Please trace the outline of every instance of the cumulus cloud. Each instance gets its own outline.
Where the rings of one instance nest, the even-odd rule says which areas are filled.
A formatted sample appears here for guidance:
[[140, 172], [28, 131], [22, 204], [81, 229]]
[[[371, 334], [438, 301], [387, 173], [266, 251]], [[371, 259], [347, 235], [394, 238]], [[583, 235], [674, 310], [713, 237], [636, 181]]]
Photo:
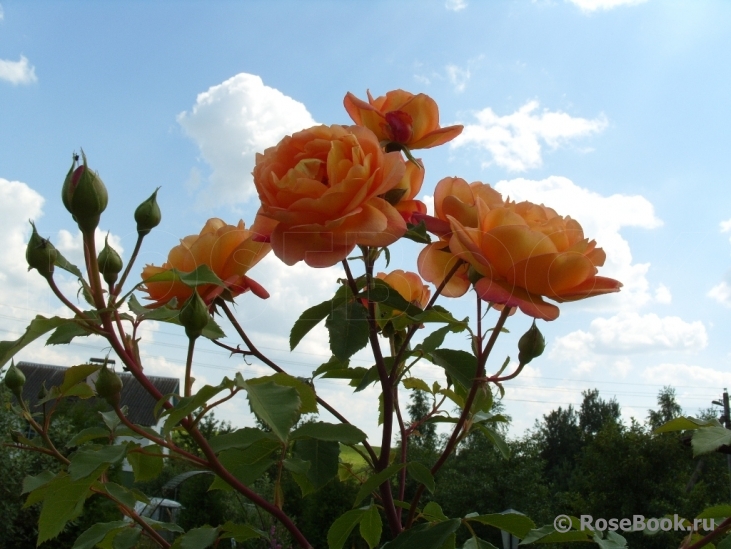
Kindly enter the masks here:
[[451, 64], [446, 66], [446, 72], [449, 80], [456, 92], [463, 92], [470, 78], [471, 74], [469, 69], [462, 68], [456, 65]]
[[35, 83], [37, 79], [34, 66], [30, 65], [28, 60], [25, 56], [21, 55], [19, 61], [13, 61], [0, 59], [0, 80], [8, 81], [14, 85]]
[[484, 167], [493, 163], [514, 172], [520, 172], [543, 165], [543, 144], [553, 151], [572, 140], [601, 132], [607, 127], [608, 121], [603, 114], [593, 119], [575, 117], [560, 111], [549, 111], [537, 112], [539, 107], [538, 101], [530, 101], [511, 114], [499, 116], [489, 107], [473, 114], [478, 123], [466, 124], [463, 133], [450, 143], [452, 149], [468, 146], [473, 146], [490, 154], [491, 159], [484, 162]]
[[648, 0], [566, 0], [568, 1], [581, 9], [584, 13], [589, 13], [597, 11], [605, 11], [622, 6], [626, 6], [635, 5], [643, 3]]
[[721, 387], [731, 386], [731, 373], [717, 370], [711, 368], [680, 363], [664, 363], [648, 367], [641, 373], [643, 378], [654, 383], [679, 387], [682, 391], [684, 386], [693, 385], [705, 385], [716, 388], [720, 391]]
[[468, 4], [466, 0], [447, 0], [445, 3], [445, 7], [449, 10], [457, 12], [462, 10], [466, 8]]
[[592, 321], [588, 331], [578, 330], [557, 339], [551, 351], [551, 358], [574, 361], [597, 355], [608, 355], [668, 351], [697, 351], [707, 346], [708, 338], [705, 327], [701, 321], [687, 322], [676, 316], [661, 317], [653, 313], [642, 315], [635, 312], [622, 312], [609, 318], [597, 318]]
[[203, 185], [198, 194], [199, 202], [205, 207], [246, 202], [255, 192], [251, 175], [255, 160], [255, 154], [277, 143], [283, 136], [300, 130], [316, 123], [304, 105], [279, 91], [264, 84], [259, 76], [241, 73], [200, 94], [191, 110], [178, 115], [177, 120], [187, 135], [197, 143], [203, 158], [210, 166], [211, 172], [207, 185]]
[[713, 287], [709, 291], [706, 295], [721, 304], [727, 307], [731, 307], [731, 285], [729, 282], [728, 278], [731, 278], [731, 277], [727, 276], [727, 280], [721, 282]]
[[[605, 196], [581, 187], [564, 177], [552, 176], [542, 180], [530, 180], [522, 178], [500, 181], [494, 186], [498, 191], [516, 201], [529, 200], [536, 203], [542, 203], [553, 208], [561, 215], [568, 215], [580, 222], [587, 237], [595, 240], [606, 253], [607, 259], [605, 265], [600, 270], [600, 274], [620, 280], [624, 285], [621, 292], [585, 302], [593, 306], [634, 309], [653, 300], [647, 276], [650, 267], [650, 263], [634, 263], [629, 243], [622, 237], [620, 230], [626, 227], [652, 229], [661, 226], [662, 222], [655, 214], [653, 205], [645, 198], [639, 195], [627, 195], [617, 194]], [[661, 290], [658, 301], [668, 296]]]

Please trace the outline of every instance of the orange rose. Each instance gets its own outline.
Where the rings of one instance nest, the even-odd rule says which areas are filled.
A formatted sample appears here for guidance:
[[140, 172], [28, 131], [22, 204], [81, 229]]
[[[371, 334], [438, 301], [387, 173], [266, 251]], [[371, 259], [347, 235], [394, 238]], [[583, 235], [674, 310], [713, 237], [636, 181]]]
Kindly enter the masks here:
[[349, 93], [344, 98], [345, 109], [356, 124], [367, 127], [377, 135], [379, 140], [401, 144], [411, 149], [428, 148], [443, 144], [455, 138], [462, 132], [463, 126], [459, 125], [440, 128], [438, 108], [435, 101], [425, 94], [414, 95], [401, 89], [392, 91], [374, 100], [368, 90], [368, 103]]
[[[249, 290], [261, 298], [269, 297], [267, 291], [253, 280], [246, 276], [247, 272], [271, 250], [270, 244], [255, 240], [258, 235], [257, 227], [261, 223], [258, 218], [251, 230], [246, 229], [242, 220], [237, 226], [229, 225], [217, 217], [208, 220], [199, 235], [191, 235], [186, 237], [169, 252], [168, 259], [161, 267], [148, 265], [143, 269], [142, 276], [143, 281], [157, 274], [173, 268], [183, 272], [191, 272], [204, 263], [226, 284], [226, 289], [216, 285], [204, 285], [198, 287], [198, 292], [206, 303], [211, 303], [215, 298], [226, 290], [234, 297]], [[150, 299], [155, 300], [155, 305], [162, 305], [175, 297], [180, 307], [192, 293], [192, 288], [178, 281], [171, 282], [146, 282], [145, 287]]]
[[406, 232], [406, 224], [401, 215], [383, 196], [400, 184], [407, 168], [399, 152], [384, 153], [375, 135], [369, 129], [356, 126], [346, 127], [335, 125], [314, 127], [286, 137], [277, 145], [257, 155], [253, 176], [261, 202], [260, 214], [272, 220], [270, 240], [274, 253], [288, 266], [303, 260], [312, 267], [327, 267], [345, 259], [356, 245], [380, 247], [390, 245]]
[[395, 207], [406, 221], [415, 225], [414, 214], [426, 214], [427, 210], [426, 205], [415, 198], [421, 189], [424, 177], [424, 169], [420, 166], [413, 162], [407, 162], [405, 174], [399, 183], [389, 194], [395, 197], [397, 201], [389, 199], [388, 194], [386, 197]]
[[415, 273], [398, 269], [387, 274], [382, 272], [377, 274], [376, 277], [382, 280], [395, 290], [407, 301], [423, 309], [428, 304], [430, 296], [430, 289], [425, 285], [420, 277]]
[[[520, 308], [527, 315], [552, 321], [560, 315], [558, 307], [544, 301], [543, 296], [558, 302], [573, 301], [620, 290], [621, 283], [609, 278], [597, 276], [598, 268], [603, 265], [606, 257], [604, 251], [586, 238], [579, 223], [569, 217], [559, 216], [553, 209], [527, 202], [516, 203], [502, 200], [499, 194], [487, 185], [476, 183], [468, 185], [463, 180], [448, 178], [439, 182], [435, 194], [435, 211], [439, 220], [448, 219], [451, 231], [442, 236], [445, 240], [428, 246], [419, 257], [420, 272], [426, 280], [442, 280], [457, 257], [470, 264], [481, 278], [475, 284], [475, 289], [482, 299], [497, 304]], [[458, 289], [470, 287], [461, 278], [453, 285]], [[448, 246], [449, 252], [443, 251]]]

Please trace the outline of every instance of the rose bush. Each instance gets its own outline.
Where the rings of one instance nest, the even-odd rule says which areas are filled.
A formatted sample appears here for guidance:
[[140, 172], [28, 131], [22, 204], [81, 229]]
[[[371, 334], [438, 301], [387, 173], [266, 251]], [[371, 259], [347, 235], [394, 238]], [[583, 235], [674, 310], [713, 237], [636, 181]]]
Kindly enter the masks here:
[[270, 245], [256, 238], [259, 234], [256, 222], [252, 229], [246, 229], [244, 222], [240, 221], [236, 226], [227, 224], [219, 218], [213, 218], [208, 220], [199, 235], [190, 235], [182, 239], [180, 244], [170, 250], [167, 261], [161, 266], [148, 265], [143, 269], [141, 277], [145, 283], [144, 288], [155, 305], [161, 305], [176, 297], [178, 308], [192, 295], [192, 288], [178, 280], [151, 282], [146, 280], [160, 273], [174, 269], [185, 273], [193, 271], [201, 265], [207, 265], [225, 284], [226, 288], [210, 284], [198, 287], [199, 293], [206, 303], [210, 303], [223, 292], [229, 292], [225, 297], [232, 298], [249, 290], [261, 298], [269, 297], [266, 290], [245, 274], [271, 250]]
[[412, 149], [429, 148], [444, 144], [458, 136], [462, 132], [463, 126], [457, 125], [443, 128], [439, 126], [439, 114], [436, 102], [430, 97], [424, 94], [415, 95], [400, 89], [391, 91], [375, 100], [368, 91], [368, 103], [349, 93], [345, 96], [344, 103], [345, 109], [356, 124], [367, 127], [377, 135], [380, 141], [402, 145]]
[[356, 245], [379, 247], [391, 245], [406, 232], [406, 223], [395, 207], [382, 197], [401, 183], [407, 167], [399, 152], [384, 153], [375, 135], [368, 129], [357, 126], [346, 127], [334, 125], [315, 127], [287, 136], [277, 145], [257, 155], [253, 176], [261, 203], [260, 214], [272, 220], [270, 238], [273, 251], [285, 264], [292, 265], [302, 260], [312, 267], [328, 267], [346, 258]]

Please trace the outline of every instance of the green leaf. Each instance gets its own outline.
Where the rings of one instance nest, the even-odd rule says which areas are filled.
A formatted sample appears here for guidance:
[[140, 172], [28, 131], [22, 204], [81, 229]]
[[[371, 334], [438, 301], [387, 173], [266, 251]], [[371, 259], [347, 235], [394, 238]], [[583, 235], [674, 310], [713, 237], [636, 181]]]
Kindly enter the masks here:
[[301, 403], [297, 390], [291, 387], [285, 387], [268, 381], [262, 384], [245, 383], [250, 405], [254, 413], [268, 425], [281, 441], [286, 441], [289, 431], [296, 421]]
[[23, 481], [22, 486], [22, 494], [28, 493], [46, 485], [54, 479], [56, 475], [48, 470], [40, 472], [37, 476], [26, 476]]
[[731, 536], [726, 536], [725, 538], [716, 545], [716, 549], [731, 549]]
[[413, 390], [418, 390], [426, 392], [431, 394], [431, 390], [426, 382], [421, 379], [412, 377], [402, 379], [402, 382], [405, 388]]
[[358, 505], [362, 500], [405, 466], [403, 463], [394, 463], [382, 471], [371, 476], [362, 484], [354, 502], [354, 506]]
[[310, 384], [306, 383], [301, 379], [282, 372], [271, 375], [247, 380], [247, 384], [259, 384], [271, 381], [280, 386], [291, 387], [295, 388], [300, 398], [301, 406], [298, 412], [302, 414], [311, 413], [318, 413], [317, 402], [317, 398], [314, 389]]
[[202, 264], [192, 272], [183, 272], [173, 268], [154, 275], [146, 279], [145, 282], [174, 282], [178, 281], [190, 287], [196, 287], [201, 285], [212, 284], [226, 288], [225, 284], [206, 264]]
[[691, 417], [679, 417], [673, 419], [654, 430], [653, 433], [660, 433], [676, 431], [691, 430], [714, 426], [717, 427], [721, 427], [721, 423], [716, 419], [702, 420]]
[[119, 418], [114, 410], [106, 412], [99, 412], [100, 415], [103, 421], [110, 432], [114, 432], [121, 422], [121, 419]]
[[731, 430], [718, 426], [700, 428], [694, 432], [691, 441], [694, 456], [716, 451], [716, 450], [722, 446], [731, 444]]
[[488, 439], [490, 439], [505, 459], [509, 458], [511, 454], [510, 448], [501, 434], [491, 426], [483, 423], [475, 423], [474, 426], [483, 432]]
[[305, 461], [298, 458], [289, 458], [282, 461], [285, 469], [293, 473], [300, 475], [306, 475], [309, 469], [311, 464], [309, 461]]
[[314, 422], [310, 423], [305, 423], [293, 431], [290, 435], [290, 439], [294, 440], [307, 437], [324, 441], [334, 441], [346, 444], [356, 444], [365, 440], [367, 436], [364, 432], [352, 425], [348, 424], [334, 424], [323, 422]]
[[538, 543], [542, 544], [549, 543], [556, 543], [580, 541], [596, 541], [596, 538], [592, 538], [589, 532], [573, 530], [565, 532], [560, 532], [556, 531], [553, 525], [549, 524], [539, 528], [535, 528], [531, 530], [522, 538], [521, 545], [525, 545], [533, 543]]
[[[271, 456], [275, 450], [281, 451], [281, 443], [275, 440], [266, 438], [258, 441], [243, 450], [233, 448], [222, 451], [219, 455], [219, 460], [226, 469], [243, 484], [249, 485], [265, 473], [270, 466], [275, 463]], [[231, 490], [230, 486], [218, 476], [215, 476], [209, 490], [219, 489], [227, 491]]]
[[115, 537], [112, 546], [113, 549], [131, 549], [137, 547], [142, 531], [140, 528], [127, 528], [129, 529], [121, 530]]
[[368, 312], [359, 301], [346, 303], [334, 308], [326, 320], [326, 326], [329, 332], [330, 349], [334, 356], [341, 361], [347, 360], [354, 354], [367, 345], [369, 339]]
[[461, 549], [498, 549], [497, 547], [490, 543], [479, 538], [471, 537], [464, 543]]
[[97, 450], [84, 448], [77, 451], [71, 458], [68, 470], [72, 480], [74, 481], [93, 475], [95, 480], [99, 475], [110, 466], [121, 462], [125, 455], [127, 449], [125, 445], [109, 445]]
[[94, 479], [88, 478], [82, 478], [73, 482], [70, 476], [64, 473], [60, 473], [48, 484], [42, 488], [44, 492], [43, 503], [38, 521], [38, 545], [57, 536], [68, 521], [77, 517], [82, 513], [84, 501], [90, 493], [89, 489]]
[[[154, 320], [182, 326], [179, 320], [180, 311], [177, 307], [177, 301], [175, 298], [163, 306], [152, 308], [145, 307], [139, 303], [133, 294], [128, 301], [130, 309], [137, 317], [137, 321], [150, 320]], [[209, 317], [208, 322], [202, 333], [203, 337], [214, 340], [225, 337], [225, 334], [212, 317]]]
[[76, 337], [82, 337], [89, 336], [92, 332], [86, 326], [86, 322], [76, 321], [71, 321], [58, 326], [45, 343], [48, 345], [68, 344]]
[[627, 546], [626, 539], [619, 534], [613, 531], [607, 531], [604, 539], [599, 539], [598, 535], [594, 534], [594, 542], [602, 549], [625, 549]]
[[536, 528], [532, 520], [523, 514], [514, 511], [499, 513], [489, 514], [466, 517], [466, 520], [479, 522], [486, 525], [492, 526], [505, 531], [518, 537], [524, 540], [523, 543], [527, 543], [525, 539], [529, 532]]
[[174, 546], [180, 549], [203, 549], [211, 546], [218, 539], [218, 529], [207, 525], [201, 527], [192, 529], [187, 532], [177, 540]]
[[331, 371], [344, 370], [348, 370], [349, 361], [342, 362], [332, 355], [328, 362], [321, 364], [312, 374], [313, 378]]
[[338, 518], [331, 526], [328, 532], [327, 540], [329, 549], [341, 549], [345, 543], [354, 527], [360, 522], [366, 511], [362, 509], [355, 509], [347, 512]]
[[403, 532], [392, 541], [385, 544], [381, 549], [441, 549], [442, 546], [459, 527], [461, 523], [460, 519], [453, 519], [433, 524], [429, 523], [416, 526]]
[[705, 508], [696, 518], [701, 518], [699, 519], [708, 518], [720, 519], [724, 518], [731, 517], [731, 505], [725, 504], [717, 505]]
[[[356, 387], [354, 392], [359, 392], [363, 390], [372, 384], [379, 380], [379, 376], [377, 367], [375, 365], [368, 369], [360, 380], [354, 378], [349, 385]], [[384, 361], [391, 359], [391, 364], [394, 357], [385, 357]], [[390, 370], [390, 366], [387, 366], [387, 370]]]
[[109, 430], [102, 427], [89, 427], [79, 432], [70, 440], [66, 444], [66, 448], [72, 448], [83, 444], [88, 441], [103, 438], [108, 438], [110, 434]]
[[247, 524], [238, 524], [228, 521], [225, 524], [219, 527], [222, 533], [221, 538], [224, 539], [232, 538], [237, 542], [241, 543], [249, 539], [264, 536], [264, 532]]
[[428, 335], [423, 341], [423, 342], [416, 347], [417, 350], [422, 350], [426, 353], [433, 353], [437, 348], [441, 346], [447, 334], [452, 331], [452, 327], [448, 325], [440, 328]]
[[86, 380], [88, 376], [97, 371], [102, 367], [98, 365], [88, 364], [83, 364], [81, 365], [73, 366], [67, 369], [64, 374], [64, 382], [59, 386], [59, 390], [62, 395], [66, 395], [70, 389], [78, 384], [82, 383], [86, 384]]
[[271, 434], [257, 428], [245, 427], [232, 432], [216, 436], [210, 439], [209, 444], [215, 453], [232, 448], [245, 449], [262, 439], [267, 438], [272, 438]]
[[411, 240], [421, 244], [427, 244], [431, 243], [431, 238], [429, 234], [426, 229], [423, 219], [418, 225], [407, 224], [407, 230], [403, 237]]
[[54, 265], [74, 275], [78, 278], [83, 280], [83, 276], [80, 270], [76, 266], [72, 264], [57, 250], [57, 256]]
[[315, 490], [319, 489], [337, 476], [340, 449], [338, 442], [320, 440], [310, 438], [300, 439], [295, 442], [293, 456], [304, 461], [310, 462], [310, 466], [306, 474], [307, 478], [312, 484]]
[[224, 378], [224, 382], [217, 386], [204, 385], [197, 393], [188, 397], [182, 397], [175, 406], [164, 411], [163, 415], [167, 414], [167, 418], [164, 424], [162, 432], [164, 437], [184, 418], [206, 403], [206, 402], [226, 388], [226, 381]]
[[72, 549], [94, 549], [97, 543], [101, 542], [106, 537], [109, 532], [127, 527], [128, 529], [130, 527], [130, 523], [125, 521], [112, 521], [114, 522], [101, 523], [97, 523], [82, 533], [77, 539]]
[[424, 485], [429, 491], [433, 493], [435, 489], [435, 481], [430, 469], [420, 462], [410, 462], [407, 466], [407, 472], [418, 482]]
[[63, 324], [74, 321], [66, 318], [56, 317], [48, 318], [38, 315], [31, 322], [26, 329], [25, 333], [18, 339], [11, 341], [0, 341], [0, 368], [4, 365], [16, 354], [26, 346], [49, 331], [54, 329]]
[[380, 541], [382, 533], [382, 521], [377, 507], [372, 504], [365, 512], [362, 517], [360, 523], [360, 532], [361, 536], [366, 542], [370, 549], [377, 547]]
[[132, 491], [116, 483], [107, 481], [103, 483], [103, 489], [118, 501], [127, 507], [134, 508], [137, 499], [135, 495]]
[[149, 445], [140, 448], [144, 453], [132, 451], [127, 452], [127, 459], [133, 471], [136, 482], [144, 482], [153, 480], [159, 476], [163, 469], [163, 461], [164, 455], [160, 446], [156, 445]]
[[342, 300], [331, 299], [314, 306], [304, 311], [300, 316], [293, 326], [290, 333], [290, 350], [294, 350], [304, 336], [308, 334], [314, 327], [331, 314], [335, 307], [339, 306], [342, 302]]
[[477, 360], [475, 356], [462, 350], [438, 349], [432, 353], [435, 364], [444, 368], [454, 381], [467, 390], [471, 388], [474, 380], [477, 368]]
[[433, 501], [429, 501], [425, 506], [421, 514], [427, 521], [432, 522], [442, 522], [450, 519], [444, 514], [442, 509], [440, 505]]
[[184, 531], [180, 526], [174, 523], [170, 523], [157, 521], [148, 517], [142, 517], [143, 520], [155, 530], [164, 530], [179, 533], [183, 533]]

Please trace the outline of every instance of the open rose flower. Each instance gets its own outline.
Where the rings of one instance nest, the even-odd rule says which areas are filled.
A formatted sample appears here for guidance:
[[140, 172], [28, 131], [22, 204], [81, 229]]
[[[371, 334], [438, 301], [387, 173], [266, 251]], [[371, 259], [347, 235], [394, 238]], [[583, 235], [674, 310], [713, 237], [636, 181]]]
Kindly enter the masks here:
[[356, 245], [380, 247], [392, 244], [406, 232], [406, 223], [397, 209], [384, 197], [401, 182], [407, 168], [399, 152], [383, 153], [375, 134], [366, 128], [355, 126], [346, 127], [335, 125], [313, 127], [286, 137], [277, 145], [257, 155], [253, 176], [261, 203], [260, 214], [271, 221], [270, 239], [273, 252], [288, 266], [303, 260], [312, 267], [331, 266], [347, 257]]
[[401, 89], [388, 92], [385, 96], [374, 99], [368, 90], [368, 102], [359, 99], [351, 93], [347, 94], [344, 100], [345, 109], [356, 124], [367, 127], [377, 135], [379, 140], [402, 145], [410, 149], [418, 149], [429, 148], [449, 142], [462, 132], [463, 126], [458, 125], [441, 128], [439, 124], [439, 113], [435, 100], [424, 94], [412, 94]]
[[[544, 297], [558, 302], [573, 301], [620, 290], [621, 283], [613, 279], [597, 276], [598, 268], [603, 265], [606, 257], [604, 251], [596, 246], [596, 241], [586, 239], [579, 223], [569, 217], [561, 217], [551, 208], [526, 202], [497, 201], [498, 193], [487, 186], [474, 183], [468, 187], [472, 194], [466, 192], [465, 182], [443, 181], [435, 194], [435, 212], [449, 222], [451, 231], [443, 236], [449, 240], [442, 245], [441, 253], [450, 260], [462, 259], [472, 267], [476, 274], [475, 290], [482, 299], [496, 304], [517, 307], [527, 315], [546, 320], [553, 320], [559, 316], [559, 307], [545, 301]], [[425, 253], [418, 266], [425, 279], [441, 270], [442, 280], [446, 266], [439, 265], [437, 252]], [[451, 185], [452, 195], [442, 192]]]
[[416, 199], [417, 194], [420, 192], [424, 178], [424, 168], [413, 162], [407, 162], [405, 174], [397, 186], [386, 194], [384, 198], [393, 204], [396, 209], [408, 223], [417, 224], [414, 215], [423, 215], [427, 213], [426, 205], [421, 201]]
[[[155, 275], [174, 268], [182, 272], [192, 272], [201, 265], [206, 265], [225, 283], [226, 288], [211, 284], [198, 286], [198, 293], [208, 305], [219, 295], [232, 298], [249, 290], [259, 297], [266, 298], [270, 295], [256, 282], [245, 274], [271, 250], [270, 245], [256, 238], [259, 234], [257, 227], [267, 221], [257, 219], [252, 229], [246, 229], [242, 220], [237, 226], [229, 225], [216, 217], [207, 221], [200, 234], [187, 236], [169, 252], [168, 259], [162, 266], [146, 265], [141, 274], [143, 282]], [[179, 308], [193, 292], [192, 288], [179, 281], [161, 281], [159, 282], [145, 282], [145, 288], [150, 298], [156, 302], [152, 306], [165, 304], [175, 297]]]

